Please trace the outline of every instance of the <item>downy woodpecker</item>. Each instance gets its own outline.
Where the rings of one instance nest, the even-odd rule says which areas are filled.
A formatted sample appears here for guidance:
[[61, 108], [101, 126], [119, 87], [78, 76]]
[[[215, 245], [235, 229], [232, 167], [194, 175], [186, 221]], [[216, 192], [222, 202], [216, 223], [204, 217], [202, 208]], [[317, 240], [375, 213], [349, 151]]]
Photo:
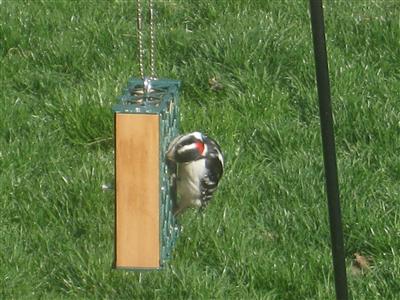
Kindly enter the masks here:
[[176, 216], [182, 213], [188, 208], [193, 207], [202, 208], [206, 207], [217, 187], [220, 179], [223, 173], [224, 163], [223, 156], [220, 147], [216, 141], [209, 137], [199, 132], [194, 132], [177, 136], [169, 145], [166, 156], [167, 162], [173, 174], [171, 174], [175, 182], [179, 201], [174, 204], [174, 215]]

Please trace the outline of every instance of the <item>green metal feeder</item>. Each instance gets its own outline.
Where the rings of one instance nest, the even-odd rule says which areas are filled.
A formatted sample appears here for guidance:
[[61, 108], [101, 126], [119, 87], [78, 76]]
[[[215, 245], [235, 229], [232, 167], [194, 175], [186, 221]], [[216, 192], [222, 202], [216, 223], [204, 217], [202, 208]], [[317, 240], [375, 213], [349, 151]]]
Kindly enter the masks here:
[[115, 267], [127, 269], [156, 269], [162, 267], [170, 256], [179, 232], [179, 228], [172, 213], [173, 202], [176, 198], [176, 191], [172, 188], [165, 159], [165, 154], [169, 144], [174, 137], [178, 135], [179, 121], [179, 93], [180, 81], [174, 80], [152, 80], [130, 79], [119, 100], [113, 107], [115, 123], [115, 186], [116, 190], [115, 199]]
[[[165, 155], [169, 144], [173, 138], [177, 136], [179, 131], [179, 95], [180, 81], [163, 79], [157, 79], [155, 73], [155, 29], [153, 0], [148, 0], [148, 14], [142, 14], [142, 7], [141, 0], [137, 0], [137, 30], [139, 57], [139, 63], [141, 79], [131, 78], [118, 101], [113, 107], [115, 127], [115, 255], [114, 266], [118, 268], [135, 270], [152, 269], [158, 269], [162, 267], [170, 256], [177, 237], [179, 233], [179, 227], [172, 212], [173, 203], [176, 199], [176, 190], [170, 177]], [[145, 77], [144, 58], [144, 30], [142, 17], [148, 17], [149, 42], [150, 76]]]

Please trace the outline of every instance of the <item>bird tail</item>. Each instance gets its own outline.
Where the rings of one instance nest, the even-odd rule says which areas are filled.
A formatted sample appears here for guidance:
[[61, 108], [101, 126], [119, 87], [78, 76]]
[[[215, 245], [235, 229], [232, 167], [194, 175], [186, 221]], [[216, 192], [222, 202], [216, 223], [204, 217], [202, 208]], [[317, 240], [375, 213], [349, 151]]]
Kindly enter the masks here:
[[174, 217], [178, 217], [184, 210], [184, 207], [175, 202], [173, 208], [173, 213]]
[[182, 199], [178, 202], [180, 203], [175, 203], [175, 205], [173, 207], [173, 213], [174, 217], [177, 217], [183, 213], [189, 206], [187, 201], [182, 201]]

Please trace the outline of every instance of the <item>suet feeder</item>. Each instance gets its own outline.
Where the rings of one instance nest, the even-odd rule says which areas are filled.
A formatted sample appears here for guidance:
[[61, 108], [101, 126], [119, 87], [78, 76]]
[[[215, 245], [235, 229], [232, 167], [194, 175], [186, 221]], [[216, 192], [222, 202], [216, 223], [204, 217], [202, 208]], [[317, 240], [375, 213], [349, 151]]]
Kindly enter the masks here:
[[169, 258], [179, 230], [172, 212], [172, 202], [177, 193], [170, 185], [165, 157], [166, 150], [172, 138], [178, 134], [179, 113], [178, 104], [178, 92], [180, 85], [180, 81], [174, 80], [165, 80], [131, 79], [119, 100], [113, 107], [114, 116], [115, 144], [115, 256], [114, 267], [120, 269], [157, 269], [162, 267]]
[[[121, 269], [139, 270], [148, 269], [158, 269], [162, 267], [170, 256], [179, 231], [178, 227], [172, 212], [173, 203], [176, 199], [176, 189], [169, 177], [165, 156], [169, 144], [174, 137], [178, 135], [179, 121], [179, 92], [180, 81], [162, 79], [156, 79], [156, 45], [155, 38], [156, 34], [154, 18], [154, 5], [153, 0], [148, 0], [148, 14], [142, 12], [142, 0], [137, 0], [137, 36], [138, 54], [141, 79], [131, 78], [118, 101], [113, 107], [114, 117], [115, 161], [115, 249], [114, 268]], [[149, 35], [149, 48], [150, 76], [146, 77], [145, 41], [144, 36], [147, 28]], [[147, 15], [148, 21], [148, 26], [144, 26]]]

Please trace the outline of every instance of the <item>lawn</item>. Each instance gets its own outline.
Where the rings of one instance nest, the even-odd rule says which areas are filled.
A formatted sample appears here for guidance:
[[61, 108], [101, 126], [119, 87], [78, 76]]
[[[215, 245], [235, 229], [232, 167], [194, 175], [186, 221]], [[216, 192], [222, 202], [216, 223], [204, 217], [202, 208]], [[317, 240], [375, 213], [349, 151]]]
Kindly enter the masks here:
[[[181, 100], [182, 132], [200, 130], [219, 140], [226, 157], [226, 172], [214, 200], [204, 213], [190, 211], [180, 218], [183, 229], [168, 265], [163, 270], [142, 273], [113, 270], [114, 193], [100, 188], [113, 180], [113, 117], [111, 107], [130, 77], [139, 75], [135, 30], [135, 1], [34, 1], [0, 0], [0, 67], [1, 75], [0, 114], [0, 299], [154, 299], [334, 299], [332, 266], [311, 32], [307, 1], [210, 1], [156, 1], [157, 19], [157, 68], [160, 78], [182, 79]], [[400, 290], [400, 1], [360, 0], [356, 1], [325, 1], [325, 14], [335, 127], [349, 291], [354, 299], [397, 299]], [[360, 269], [354, 263], [355, 252], [367, 259], [367, 265]], [[216, 91], [210, 87], [210, 80], [216, 81], [224, 88]]]

